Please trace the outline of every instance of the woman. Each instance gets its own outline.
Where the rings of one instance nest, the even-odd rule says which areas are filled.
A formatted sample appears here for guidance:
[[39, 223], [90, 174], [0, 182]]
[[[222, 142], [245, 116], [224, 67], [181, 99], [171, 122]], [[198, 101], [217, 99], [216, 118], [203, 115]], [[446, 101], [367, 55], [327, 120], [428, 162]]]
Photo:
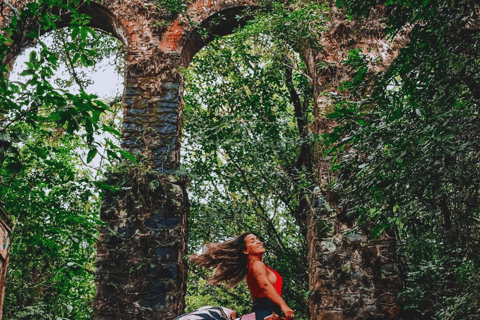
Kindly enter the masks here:
[[287, 320], [294, 319], [294, 311], [286, 304], [281, 295], [283, 280], [277, 272], [267, 266], [262, 262], [262, 258], [265, 251], [263, 244], [254, 233], [249, 232], [236, 236], [234, 239], [220, 243], [211, 243], [206, 245], [206, 249], [204, 253], [190, 256], [190, 259], [197, 264], [209, 268], [216, 268], [213, 275], [207, 283], [215, 285], [223, 281], [227, 283], [228, 289], [236, 285], [246, 277], [249, 289], [251, 293], [253, 302], [252, 312], [255, 313], [256, 320], [262, 320], [273, 313], [280, 314], [281, 310], [284, 314]]

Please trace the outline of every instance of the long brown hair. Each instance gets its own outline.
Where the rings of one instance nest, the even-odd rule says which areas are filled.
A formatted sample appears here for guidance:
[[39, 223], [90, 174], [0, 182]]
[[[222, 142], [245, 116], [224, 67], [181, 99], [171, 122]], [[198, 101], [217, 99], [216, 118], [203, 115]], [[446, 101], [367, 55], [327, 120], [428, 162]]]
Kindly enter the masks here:
[[216, 268], [212, 277], [209, 277], [208, 284], [216, 285], [220, 282], [225, 281], [228, 288], [232, 288], [242, 281], [247, 273], [248, 267], [248, 255], [244, 254], [246, 247], [245, 238], [248, 234], [254, 234], [250, 232], [245, 232], [245, 233], [238, 235], [232, 239], [224, 242], [206, 244], [206, 248], [204, 252], [200, 254], [194, 254], [189, 257], [194, 263], [207, 268]]

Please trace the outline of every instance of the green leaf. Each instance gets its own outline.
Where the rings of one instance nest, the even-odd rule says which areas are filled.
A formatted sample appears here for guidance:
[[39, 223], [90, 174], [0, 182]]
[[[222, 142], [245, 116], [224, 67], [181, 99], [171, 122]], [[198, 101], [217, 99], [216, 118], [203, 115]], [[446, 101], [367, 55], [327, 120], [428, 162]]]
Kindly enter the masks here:
[[107, 149], [106, 152], [109, 159], [115, 159], [120, 160], [120, 159], [116, 153], [111, 150]]
[[80, 57], [80, 53], [76, 52], [73, 56], [72, 59], [72, 63], [75, 64], [78, 60]]
[[50, 8], [54, 6], [55, 4], [56, 6], [56, 4], [55, 0], [44, 0], [44, 4], [48, 5]]
[[149, 182], [149, 185], [152, 190], [154, 190], [158, 188], [160, 184], [160, 182], [156, 180], [153, 180]]
[[103, 127], [102, 127], [104, 131], [111, 133], [118, 137], [121, 137], [121, 133], [117, 130], [107, 125], [103, 125]]
[[33, 64], [37, 62], [37, 52], [34, 50], [33, 49], [30, 53], [29, 57], [29, 61]]
[[88, 31], [87, 32], [87, 27], [81, 27], [80, 30], [81, 38], [83, 43], [85, 43], [87, 39]]
[[361, 126], [365, 126], [366, 122], [362, 119], [357, 119], [356, 122]]
[[80, 56], [82, 64], [85, 66], [88, 66], [88, 59], [86, 55], [85, 54], [81, 54]]
[[118, 152], [125, 158], [133, 163], [136, 163], [137, 161], [135, 155], [132, 154], [132, 153], [119, 149]]
[[80, 30], [81, 29], [77, 26], [73, 26], [75, 27], [72, 27], [72, 31], [71, 36], [72, 41], [75, 40], [76, 36], [79, 34]]
[[93, 160], [96, 155], [97, 155], [98, 151], [95, 147], [94, 149], [90, 149], [87, 156], [87, 163], [89, 163]]

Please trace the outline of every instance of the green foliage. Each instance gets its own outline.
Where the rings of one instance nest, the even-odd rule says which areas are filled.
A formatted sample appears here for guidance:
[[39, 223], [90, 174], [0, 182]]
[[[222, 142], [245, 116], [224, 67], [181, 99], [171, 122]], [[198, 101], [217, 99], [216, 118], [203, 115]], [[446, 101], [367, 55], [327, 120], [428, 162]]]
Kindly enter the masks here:
[[177, 16], [179, 13], [184, 12], [187, 8], [190, 1], [186, 0], [158, 0], [157, 2], [157, 6], [162, 9], [165, 9], [173, 15], [173, 16]]
[[[49, 39], [53, 40], [49, 48], [58, 58], [60, 62], [66, 66], [70, 77], [66, 79], [55, 78], [54, 81], [57, 86], [63, 88], [77, 87], [84, 89], [93, 84], [91, 77], [88, 73], [94, 68], [105, 67], [105, 61], [113, 62], [115, 69], [119, 74], [123, 74], [125, 49], [122, 43], [118, 39], [108, 36], [97, 31], [92, 35], [90, 31], [84, 32], [78, 31], [86, 29], [75, 26], [55, 30], [47, 34]], [[103, 61], [100, 67], [98, 61]]]
[[[284, 279], [284, 291], [283, 295], [290, 307], [297, 310], [297, 318], [305, 319], [309, 316], [304, 293], [308, 291], [307, 252], [306, 242], [300, 227], [299, 201], [309, 194], [313, 177], [306, 166], [295, 167], [304, 155], [300, 153], [303, 146], [312, 144], [310, 134], [301, 135], [299, 124], [307, 125], [312, 119], [310, 102], [312, 94], [305, 72], [306, 67], [299, 57], [283, 39], [272, 38], [261, 33], [262, 27], [253, 23], [231, 36], [218, 39], [210, 44], [197, 54], [185, 74], [186, 82], [184, 101], [184, 169], [191, 179], [190, 196], [191, 207], [189, 221], [189, 252], [197, 252], [205, 242], [222, 241], [248, 230], [258, 234], [267, 248], [265, 262], [277, 270]], [[222, 287], [209, 287], [205, 285], [206, 271], [191, 265], [187, 295], [188, 311], [203, 305], [222, 305], [244, 313], [250, 312], [251, 304], [250, 295], [245, 283], [230, 291]], [[295, 115], [295, 108], [290, 89], [294, 90], [300, 97], [298, 107], [304, 116], [300, 121]], [[288, 80], [287, 73], [293, 69], [292, 78]]]
[[2, 179], [1, 200], [3, 210], [15, 216], [15, 224], [11, 239], [10, 264], [3, 314], [5, 319], [91, 319], [91, 304], [95, 288], [93, 283], [95, 246], [100, 222], [98, 216], [99, 199], [89, 171], [79, 169], [82, 165], [78, 157], [71, 151], [80, 148], [83, 143], [80, 138], [59, 133], [47, 141], [35, 136], [25, 141], [16, 160], [20, 160], [21, 168], [12, 175], [9, 169], [10, 160], [6, 161], [0, 174]]
[[[477, 44], [480, 39], [479, 30], [468, 27], [478, 9], [478, 5], [473, 1], [383, 1], [369, 2], [352, 0], [340, 2], [350, 14], [367, 15], [372, 4], [386, 5], [386, 30], [392, 34], [398, 33], [406, 23], [417, 23], [408, 34], [410, 41], [385, 73], [373, 77], [366, 68], [367, 60], [354, 51], [349, 62], [358, 77], [343, 87], [349, 91], [342, 97], [336, 98], [335, 110], [330, 116], [342, 125], [326, 138], [332, 143], [330, 152], [335, 153], [339, 179], [336, 190], [348, 196], [343, 204], [360, 221], [369, 221], [375, 225], [371, 232], [378, 234], [382, 229], [391, 228], [397, 232], [405, 265], [405, 287], [401, 297], [405, 303], [411, 319], [475, 319], [480, 311], [478, 286], [480, 261], [477, 248], [479, 244], [480, 210], [478, 199], [480, 190], [479, 154], [480, 148], [478, 136], [479, 120], [480, 87], [478, 73], [480, 58]], [[368, 92], [371, 80], [375, 83], [374, 92]]]
[[[0, 35], [0, 60], [6, 63], [10, 54], [19, 52], [18, 48], [24, 46], [34, 40], [41, 49], [37, 52], [33, 50], [21, 75], [28, 78], [23, 82], [14, 82], [8, 81], [8, 70], [5, 65], [1, 65], [0, 84], [0, 113], [2, 120], [0, 124], [0, 133], [3, 147], [0, 151], [0, 167], [5, 158], [10, 158], [10, 167], [19, 167], [17, 144], [22, 143], [33, 133], [37, 136], [44, 136], [46, 140], [54, 130], [61, 130], [69, 134], [80, 134], [88, 144], [91, 150], [96, 150], [99, 146], [94, 139], [94, 133], [101, 133], [103, 128], [98, 124], [103, 113], [110, 110], [108, 106], [94, 95], [88, 94], [84, 91], [81, 82], [77, 81], [81, 90], [77, 95], [54, 87], [51, 80], [59, 64], [58, 54], [50, 49], [39, 37], [41, 33], [56, 29], [56, 23], [61, 18], [54, 14], [52, 7], [56, 5], [72, 13], [72, 20], [69, 32], [71, 42], [64, 41], [64, 50], [72, 52], [72, 59], [69, 53], [65, 53], [69, 58], [72, 74], [77, 79], [73, 65], [79, 61], [86, 66], [92, 66], [96, 53], [91, 47], [92, 38], [98, 38], [96, 33], [90, 28], [86, 26], [90, 17], [79, 13], [72, 5], [71, 1], [41, 1], [30, 3], [16, 15], [12, 16], [10, 24], [3, 28], [4, 33]], [[50, 123], [48, 130], [39, 126]], [[28, 39], [24, 38], [25, 33]]]
[[233, 289], [229, 289], [207, 285], [206, 280], [208, 276], [202, 269], [192, 265], [192, 269], [189, 273], [189, 293], [186, 297], [186, 312], [191, 311], [206, 306], [213, 306], [217, 305], [222, 306], [226, 306], [242, 315], [250, 313], [251, 307], [251, 297], [246, 282], [243, 282]]
[[[94, 156], [104, 152], [105, 142], [98, 139], [99, 135], [114, 134], [106, 141], [108, 158], [117, 159], [122, 155], [128, 158], [133, 156], [119, 150], [115, 142], [119, 135], [115, 118], [118, 104], [113, 103], [109, 106], [94, 95], [86, 93], [84, 87], [89, 83], [76, 72], [80, 66], [93, 66], [97, 60], [112, 53], [112, 49], [104, 47], [113, 43], [86, 26], [90, 18], [80, 13], [75, 9], [81, 1], [41, 0], [29, 3], [21, 12], [11, 11], [11, 23], [4, 28], [0, 38], [0, 107], [0, 206], [1, 218], [13, 227], [11, 238], [10, 261], [3, 315], [5, 319], [91, 319], [92, 309], [95, 244], [98, 235], [100, 194], [97, 186], [101, 186], [102, 170], [94, 174], [85, 163], [93, 160]], [[8, 81], [8, 63], [25, 46], [37, 43], [37, 50], [32, 51], [21, 74], [24, 78], [19, 81]], [[59, 7], [66, 13], [71, 13], [72, 20], [68, 28], [57, 32], [53, 48], [39, 35], [54, 30], [60, 18], [55, 13], [55, 6]], [[73, 81], [54, 84], [55, 76], [62, 61], [67, 63]], [[77, 94], [67, 90], [75, 82], [80, 89]], [[102, 158], [99, 167], [104, 163]]]
[[253, 14], [254, 19], [244, 28], [250, 32], [269, 35], [275, 43], [285, 45], [302, 54], [307, 48], [318, 49], [321, 47], [320, 39], [321, 33], [325, 28], [325, 23], [329, 20], [329, 16], [331, 8], [327, 3], [319, 3], [312, 1], [301, 1], [283, 2], [267, 0], [261, 2], [261, 5], [256, 12], [245, 11], [245, 17]]

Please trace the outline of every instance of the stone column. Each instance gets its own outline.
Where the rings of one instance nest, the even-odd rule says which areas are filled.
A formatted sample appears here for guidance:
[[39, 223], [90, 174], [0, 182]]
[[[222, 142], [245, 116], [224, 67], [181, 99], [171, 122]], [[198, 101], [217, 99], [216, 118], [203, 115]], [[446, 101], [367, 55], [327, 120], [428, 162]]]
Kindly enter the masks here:
[[[234, 17], [252, 0], [224, 1], [215, 2], [199, 0], [192, 3], [188, 10], [176, 19], [161, 11], [153, 15], [153, 6], [145, 6], [142, 1], [131, 1], [128, 12], [112, 0], [111, 8], [116, 9], [124, 31], [127, 45], [127, 53], [124, 101], [124, 116], [122, 130], [122, 148], [135, 154], [143, 160], [134, 165], [125, 167], [110, 176], [107, 184], [120, 186], [119, 192], [107, 192], [100, 214], [107, 225], [101, 228], [97, 255], [96, 292], [94, 304], [94, 319], [154, 319], [169, 320], [183, 312], [186, 288], [187, 264], [182, 260], [186, 252], [188, 199], [182, 178], [175, 174], [179, 166], [182, 92], [183, 81], [177, 70], [179, 65], [188, 66], [189, 59], [205, 44], [205, 39], [198, 38], [191, 32], [195, 25], [215, 18], [215, 13], [222, 11], [227, 26], [216, 26], [210, 31], [216, 34], [230, 33], [238, 24]], [[165, 25], [159, 27], [158, 21], [164, 21]], [[195, 23], [186, 19], [192, 17]]]
[[[349, 217], [337, 207], [338, 199], [335, 193], [319, 189], [313, 202], [317, 208], [310, 213], [308, 224], [309, 228], [307, 238], [309, 246], [309, 269], [310, 305], [311, 319], [320, 320], [355, 320], [359, 319], [380, 320], [398, 319], [401, 310], [396, 297], [401, 288], [399, 273], [397, 267], [396, 238], [385, 233], [374, 239], [370, 237], [370, 232], [367, 226], [361, 229], [356, 226], [354, 218]], [[321, 185], [328, 185], [334, 178], [329, 171], [331, 158], [318, 155], [317, 160], [317, 178]], [[321, 111], [317, 125], [323, 133], [333, 127], [332, 123], [328, 123], [329, 120], [322, 117]], [[322, 112], [328, 103], [325, 99], [319, 99]]]
[[371, 239], [362, 232], [356, 232], [347, 224], [340, 222], [337, 217], [325, 215], [320, 209], [315, 218], [312, 214], [309, 238], [311, 244], [310, 267], [310, 307], [312, 319], [321, 320], [342, 320], [365, 319], [380, 320], [397, 319], [400, 311], [396, 296], [400, 288], [396, 254], [396, 239], [384, 234], [377, 239]]
[[[180, 106], [182, 83], [181, 77], [175, 73], [163, 70], [161, 75], [141, 68], [133, 62], [136, 54], [133, 50], [127, 57], [126, 85], [124, 99], [124, 116], [122, 130], [122, 148], [136, 154], [141, 160], [137, 164], [128, 166], [111, 175], [107, 183], [121, 187], [118, 192], [108, 192], [104, 200], [100, 215], [107, 224], [101, 228], [97, 257], [96, 293], [94, 305], [95, 319], [171, 319], [183, 312], [187, 270], [183, 257], [186, 252], [186, 231], [188, 204], [184, 183], [175, 173], [179, 164]], [[165, 66], [172, 70], [178, 61], [173, 57], [170, 64]]]

